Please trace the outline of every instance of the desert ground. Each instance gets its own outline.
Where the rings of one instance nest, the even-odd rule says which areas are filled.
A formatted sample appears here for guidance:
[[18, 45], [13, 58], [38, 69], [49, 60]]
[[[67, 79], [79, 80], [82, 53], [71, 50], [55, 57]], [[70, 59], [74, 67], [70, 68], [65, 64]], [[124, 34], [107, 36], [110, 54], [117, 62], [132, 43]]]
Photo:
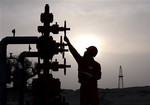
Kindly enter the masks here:
[[[99, 95], [100, 105], [150, 105], [150, 86], [145, 86], [141, 87], [132, 87], [120, 89], [117, 88], [113, 89], [99, 89]], [[65, 97], [65, 101], [71, 105], [80, 105], [79, 100], [80, 102], [80, 90], [62, 89], [61, 95]], [[7, 105], [17, 105], [18, 101], [18, 93], [12, 89], [8, 89], [7, 98]], [[25, 98], [25, 105], [32, 105], [32, 91], [31, 89], [27, 89], [25, 92], [24, 96]]]

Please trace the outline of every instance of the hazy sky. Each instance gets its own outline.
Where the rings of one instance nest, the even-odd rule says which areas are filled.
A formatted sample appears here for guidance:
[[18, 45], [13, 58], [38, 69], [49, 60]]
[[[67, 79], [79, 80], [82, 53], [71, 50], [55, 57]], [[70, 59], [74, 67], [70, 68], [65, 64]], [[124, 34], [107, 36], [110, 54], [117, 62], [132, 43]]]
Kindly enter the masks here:
[[[7, 36], [12, 36], [11, 30], [15, 28], [16, 30], [16, 36], [26, 35], [27, 36], [38, 36], [42, 35], [37, 31], [37, 26], [42, 25], [40, 21], [40, 14], [44, 12], [44, 8], [45, 4], [49, 4], [50, 10], [54, 15], [54, 23], [57, 22], [62, 27], [65, 19], [67, 22], [67, 26], [71, 28], [71, 29], [67, 34], [70, 39], [72, 43], [77, 49], [82, 56], [83, 50], [90, 44], [94, 44], [98, 47], [99, 51], [98, 55], [95, 59], [101, 64], [102, 68], [102, 79], [98, 82], [100, 88], [115, 88], [118, 86], [118, 82], [119, 66], [121, 65], [123, 69], [124, 81], [125, 87], [150, 85], [150, 35], [150, 0], [31, 0], [0, 0], [0, 39]], [[54, 73], [54, 77], [59, 77], [62, 82], [62, 88], [67, 88], [78, 89], [79, 85], [77, 75], [77, 65], [70, 53], [66, 54], [68, 64], [71, 64], [72, 68], [67, 70], [67, 74], [65, 77], [63, 74], [63, 70], [57, 73]], [[25, 46], [17, 46], [19, 47], [9, 46], [8, 49], [8, 53], [12, 52], [15, 54], [20, 54], [23, 50], [22, 48], [27, 51], [27, 45]], [[63, 35], [62, 31], [59, 35], [55, 35], [57, 42], [60, 35]], [[85, 44], [86, 46], [82, 45], [85, 38], [86, 39]]]

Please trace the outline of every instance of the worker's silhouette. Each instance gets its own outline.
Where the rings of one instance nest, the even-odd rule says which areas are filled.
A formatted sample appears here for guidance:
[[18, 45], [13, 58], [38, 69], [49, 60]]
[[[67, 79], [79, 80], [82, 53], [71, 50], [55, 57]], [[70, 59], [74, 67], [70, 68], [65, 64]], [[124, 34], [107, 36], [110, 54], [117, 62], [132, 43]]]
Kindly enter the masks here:
[[94, 46], [92, 46], [88, 47], [83, 56], [83, 57], [80, 55], [72, 45], [67, 37], [65, 35], [64, 39], [67, 43], [70, 51], [78, 64], [78, 73], [79, 83], [81, 84], [80, 91], [80, 105], [99, 105], [98, 89], [97, 86], [97, 80], [101, 79], [101, 67], [99, 63], [94, 60], [94, 58], [97, 54], [98, 51], [96, 47]]

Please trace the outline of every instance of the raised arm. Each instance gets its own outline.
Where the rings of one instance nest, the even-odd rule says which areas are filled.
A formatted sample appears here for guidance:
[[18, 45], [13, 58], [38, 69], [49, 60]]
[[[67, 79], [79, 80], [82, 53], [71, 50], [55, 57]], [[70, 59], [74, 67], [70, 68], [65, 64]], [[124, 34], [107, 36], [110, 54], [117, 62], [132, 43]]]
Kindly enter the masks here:
[[70, 42], [67, 36], [65, 36], [64, 39], [64, 41], [66, 41], [70, 51], [73, 56], [77, 62], [77, 63], [81, 61], [81, 56], [73, 46]]

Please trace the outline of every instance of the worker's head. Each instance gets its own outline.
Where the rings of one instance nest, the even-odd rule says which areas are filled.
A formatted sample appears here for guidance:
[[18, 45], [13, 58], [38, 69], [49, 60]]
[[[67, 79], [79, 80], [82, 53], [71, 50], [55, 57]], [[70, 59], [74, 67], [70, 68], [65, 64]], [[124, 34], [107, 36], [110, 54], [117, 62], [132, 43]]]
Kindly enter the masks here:
[[95, 46], [92, 46], [88, 47], [84, 54], [84, 56], [88, 56], [95, 57], [97, 55], [98, 51], [98, 50]]

